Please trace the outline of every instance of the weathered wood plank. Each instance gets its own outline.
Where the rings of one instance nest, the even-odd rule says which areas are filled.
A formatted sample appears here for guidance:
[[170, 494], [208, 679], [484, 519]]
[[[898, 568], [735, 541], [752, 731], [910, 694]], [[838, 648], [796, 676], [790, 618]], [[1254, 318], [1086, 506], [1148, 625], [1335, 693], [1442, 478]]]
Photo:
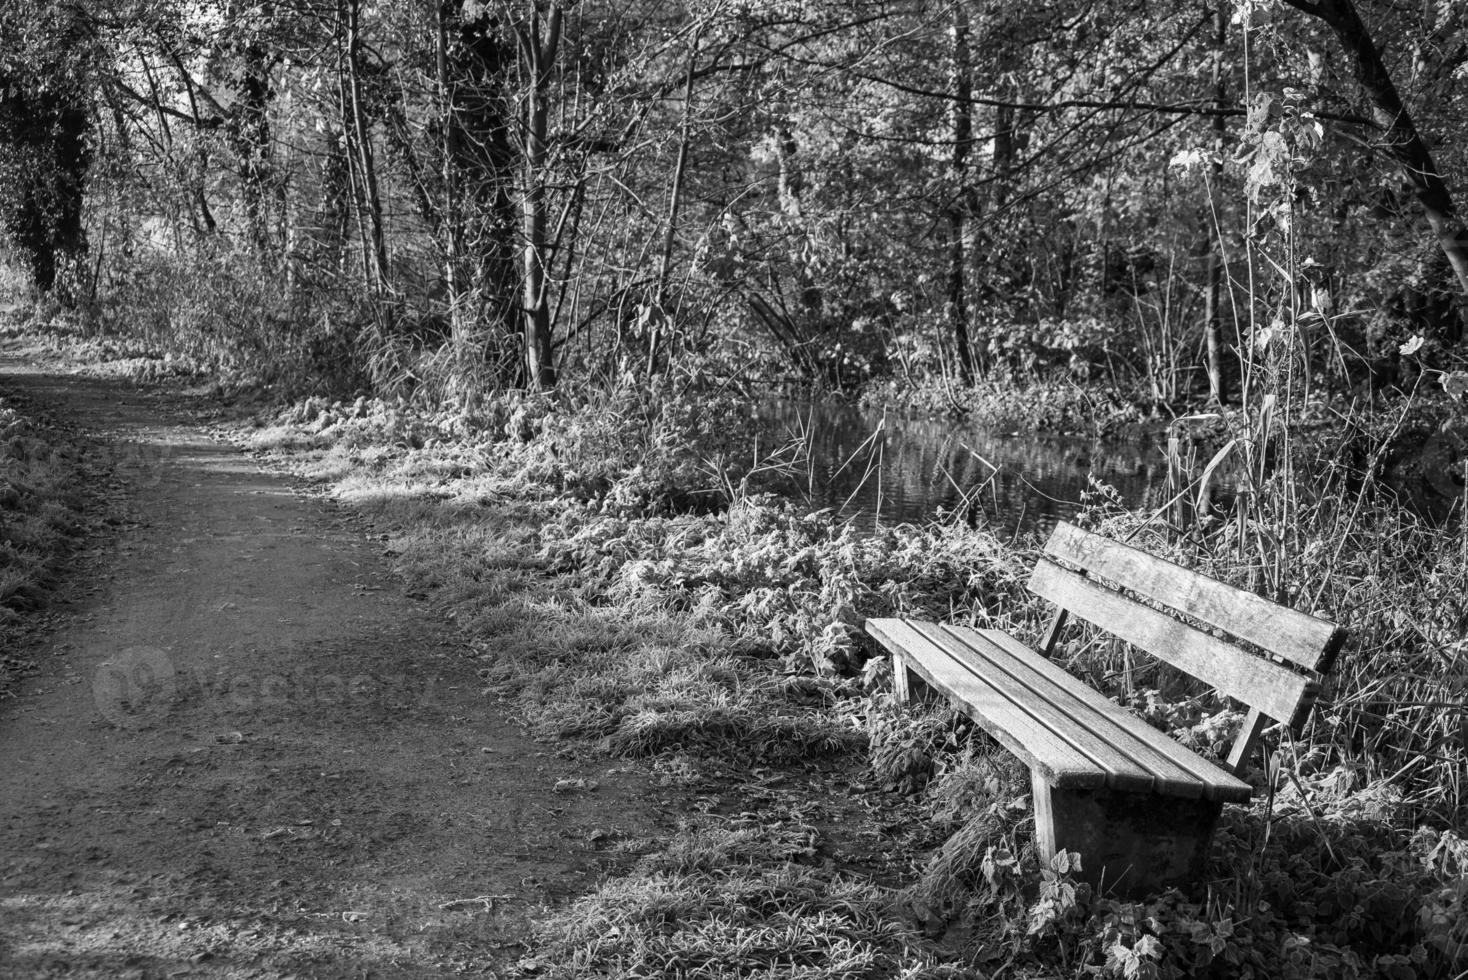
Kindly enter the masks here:
[[1255, 594], [1215, 580], [1161, 558], [1062, 522], [1058, 525], [1045, 546], [1046, 553], [1073, 564], [1304, 667], [1327, 671], [1345, 639], [1345, 631], [1331, 622], [1274, 603]]
[[1168, 887], [1189, 885], [1201, 874], [1222, 803], [1203, 799], [1185, 799], [1121, 793], [1109, 789], [1071, 790], [1053, 787], [1032, 778], [1032, 789], [1036, 822], [1036, 850], [1045, 864], [1061, 849], [1081, 854], [1082, 867], [1076, 878], [1091, 883], [1101, 893], [1138, 898], [1152, 895]]
[[1251, 708], [1231, 749], [1227, 762], [1228, 767], [1235, 773], [1242, 773], [1249, 766], [1251, 757], [1258, 749], [1262, 734], [1271, 721], [1256, 708]]
[[903, 652], [909, 668], [922, 677], [928, 684], [951, 698], [955, 705], [1032, 770], [1041, 774], [1048, 783], [1073, 788], [1098, 787], [1106, 780], [1106, 771], [1029, 714], [1019, 709], [1004, 693], [975, 675], [949, 656], [916, 657], [912, 651], [933, 645], [924, 636], [908, 624], [898, 619], [873, 619], [866, 622], [866, 631], [889, 649]]
[[[961, 639], [937, 624], [907, 620], [906, 624], [931, 643], [931, 651], [910, 654], [916, 657], [950, 657], [963, 669], [1002, 694], [1015, 710], [1034, 720], [1105, 773], [1104, 785], [1127, 791], [1140, 792], [1159, 791], [1157, 775], [1153, 770], [1093, 730], [1105, 724], [1088, 723], [1087, 715], [1095, 715], [1079, 702], [1065, 697], [1063, 691], [1054, 685], [1028, 684], [990, 659], [981, 656]], [[1193, 779], [1193, 796], [1201, 795], [1202, 781]], [[1175, 791], [1185, 795], [1188, 787], [1178, 785]]]
[[[1039, 672], [1029, 665], [1041, 659], [1032, 650], [1019, 654], [992, 643], [975, 631], [945, 626], [939, 628], [954, 656], [969, 663], [975, 671], [1013, 690], [1014, 699], [1026, 703], [1041, 703], [1054, 707], [1061, 735], [1086, 753], [1115, 760], [1109, 769], [1146, 774], [1146, 780], [1129, 778], [1125, 784], [1108, 777], [1107, 786], [1186, 797], [1201, 797], [1206, 782], [1152, 747], [1151, 740], [1117, 724], [1111, 713], [1097, 710], [1094, 704], [1078, 696], [1076, 688], [1085, 689], [1085, 683], [1050, 664], [1051, 672]], [[913, 624], [928, 636], [933, 634], [924, 624]]]
[[1047, 865], [1059, 850], [1055, 835], [1055, 820], [1052, 806], [1051, 787], [1036, 773], [1031, 771], [1032, 794], [1031, 799], [1035, 823], [1035, 846], [1043, 866]]
[[925, 703], [937, 700], [940, 696], [918, 675], [913, 672], [910, 665], [910, 658], [903, 652], [892, 650], [894, 695], [900, 704], [909, 704], [913, 702]]
[[1036, 566], [1029, 582], [1030, 590], [1216, 688], [1220, 692], [1254, 707], [1279, 720], [1291, 721], [1312, 703], [1318, 686], [1313, 678], [1306, 678], [1271, 660], [1250, 655], [1238, 648], [1124, 596], [1042, 557]]
[[906, 663], [906, 658], [902, 653], [892, 652], [893, 685], [894, 695], [898, 703], [906, 705], [912, 701], [912, 689], [914, 685], [910, 681], [910, 673]]
[[1045, 658], [1052, 658], [1055, 654], [1057, 645], [1068, 619], [1068, 612], [1062, 607], [1057, 606], [1054, 610], [1040, 647], [1040, 651]]
[[971, 643], [982, 641], [1009, 652], [1035, 672], [1058, 676], [1070, 695], [1083, 702], [1096, 714], [1105, 716], [1111, 724], [1126, 731], [1180, 768], [1190, 773], [1203, 783], [1203, 797], [1224, 802], [1247, 802], [1252, 796], [1252, 787], [1225, 769], [1198, 755], [1155, 728], [1051, 662], [1038, 657], [1022, 643], [1002, 631], [990, 629], [975, 631], [965, 627], [948, 626], [944, 628]]
[[[976, 632], [966, 628], [900, 620], [872, 620], [867, 630], [892, 650], [898, 685], [907, 687], [909, 669], [924, 677], [940, 665], [917, 663], [924, 658], [951, 657], [1041, 725], [1103, 772], [1103, 784], [1122, 791], [1152, 792], [1162, 795], [1244, 802], [1250, 798], [1252, 788], [1219, 767], [1189, 751], [1068, 673], [999, 631]], [[948, 697], [961, 701], [951, 690], [943, 690]], [[1028, 762], [1028, 754], [1010, 749]]]

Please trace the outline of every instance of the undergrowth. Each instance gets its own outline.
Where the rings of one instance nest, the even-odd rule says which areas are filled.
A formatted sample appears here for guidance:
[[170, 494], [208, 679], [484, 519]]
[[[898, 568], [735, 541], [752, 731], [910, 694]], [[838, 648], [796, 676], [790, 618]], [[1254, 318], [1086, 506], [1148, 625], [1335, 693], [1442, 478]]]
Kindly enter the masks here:
[[1118, 397], [1113, 386], [1081, 382], [1065, 377], [1006, 378], [997, 373], [965, 387], [941, 379], [916, 383], [892, 381], [869, 385], [861, 394], [861, 403], [869, 407], [938, 416], [956, 417], [982, 429], [1000, 432], [1024, 432], [1077, 433], [1092, 437], [1131, 431], [1143, 424], [1151, 413], [1141, 395], [1131, 399]]
[[[63, 432], [40, 411], [0, 395], [0, 651], [11, 645], [7, 641], [26, 613], [43, 605], [53, 585], [60, 562], [84, 533], [85, 499], [81, 488], [92, 475], [86, 464], [87, 449], [74, 433]], [[6, 654], [0, 656], [0, 693], [6, 692], [16, 677], [27, 670], [29, 665]]]
[[[394, 530], [391, 546], [402, 574], [460, 624], [475, 645], [487, 691], [513, 702], [536, 734], [646, 763], [666, 780], [698, 789], [713, 772], [866, 767], [865, 816], [851, 820], [886, 837], [883, 872], [859, 873], [828, 849], [846, 838], [798, 819], [763, 820], [753, 811], [700, 813], [639, 865], [541, 923], [538, 949], [522, 969], [557, 976], [932, 976], [951, 975], [1171, 977], [1455, 977], [1468, 968], [1468, 849], [1462, 838], [1464, 758], [1460, 677], [1463, 580], [1462, 543], [1431, 532], [1375, 496], [1316, 495], [1288, 564], [1259, 551], [1260, 527], [1176, 536], [1099, 498], [1085, 517], [1102, 530], [1252, 588], [1269, 569], [1290, 568], [1276, 593], [1348, 625], [1357, 639], [1325, 703], [1299, 741], [1275, 729], [1253, 780], [1264, 790], [1252, 806], [1227, 808], [1203, 891], [1125, 903], [1076, 882], [1074, 854], [1036, 866], [1025, 771], [950, 711], [897, 710], [886, 697], [887, 667], [861, 641], [862, 619], [899, 613], [1002, 628], [1033, 641], [1045, 614], [1021, 585], [1035, 555], [960, 526], [897, 527], [870, 536], [758, 493], [747, 408], [708, 390], [620, 390], [571, 404], [515, 395], [427, 412], [399, 402], [305, 403], [254, 433], [256, 447], [280, 449]], [[1204, 754], [1222, 752], [1239, 726], [1239, 712], [1080, 632], [1061, 647], [1065, 663]], [[919, 807], [913, 820], [894, 818], [905, 798]]]
[[63, 309], [52, 300], [43, 299], [20, 306], [13, 320], [0, 326], [0, 335], [78, 373], [124, 379], [135, 383], [148, 384], [197, 378], [207, 372], [208, 365], [135, 334], [103, 334], [84, 311]]

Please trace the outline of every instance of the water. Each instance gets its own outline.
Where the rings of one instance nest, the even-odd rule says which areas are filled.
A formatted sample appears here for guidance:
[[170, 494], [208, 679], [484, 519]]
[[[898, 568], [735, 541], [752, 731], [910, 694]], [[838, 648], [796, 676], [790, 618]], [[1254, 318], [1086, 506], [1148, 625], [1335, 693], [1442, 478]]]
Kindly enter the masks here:
[[811, 450], [810, 473], [780, 483], [780, 491], [818, 509], [829, 508], [861, 529], [875, 524], [926, 521], [942, 512], [969, 515], [1008, 536], [1019, 531], [1045, 532], [1059, 520], [1075, 516], [1090, 475], [1114, 488], [1128, 508], [1155, 503], [1163, 498], [1167, 473], [1161, 449], [1154, 442], [1094, 440], [1075, 437], [999, 433], [960, 423], [869, 412], [847, 406], [776, 401], [761, 410], [762, 430], [781, 442], [803, 435]]

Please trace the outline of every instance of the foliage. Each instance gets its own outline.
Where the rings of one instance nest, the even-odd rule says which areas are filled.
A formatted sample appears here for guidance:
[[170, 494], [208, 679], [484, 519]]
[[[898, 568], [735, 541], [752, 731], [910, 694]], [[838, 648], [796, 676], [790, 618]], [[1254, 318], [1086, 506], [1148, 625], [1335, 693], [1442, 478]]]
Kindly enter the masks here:
[[1148, 402], [1146, 395], [1127, 386], [1119, 388], [1083, 384], [1074, 378], [1052, 374], [1044, 376], [1007, 380], [992, 376], [964, 389], [943, 382], [909, 386], [894, 382], [869, 386], [862, 394], [862, 405], [872, 408], [883, 407], [905, 412], [961, 418], [978, 427], [997, 432], [1032, 433], [1036, 432], [1075, 433], [1098, 436], [1121, 434], [1147, 426], [1149, 417], [1140, 406]]
[[82, 205], [91, 153], [92, 103], [88, 77], [94, 52], [91, 33], [81, 12], [71, 5], [48, 3], [9, 5], [0, 19], [0, 29], [10, 41], [0, 59], [0, 230], [27, 263], [32, 283], [43, 292], [51, 291], [59, 275], [79, 275], [75, 263], [86, 252], [86, 236], [82, 221]]
[[916, 937], [886, 915], [885, 896], [870, 885], [789, 863], [789, 853], [775, 840], [733, 832], [706, 833], [695, 841], [674, 843], [673, 850], [697, 850], [696, 866], [661, 869], [667, 858], [646, 862], [635, 874], [607, 886], [540, 925], [543, 945], [532, 963], [551, 977], [575, 977], [595, 973], [622, 976], [693, 976], [713, 978], [775, 975], [811, 978], [853, 978], [895, 973], [916, 978], [954, 975], [913, 955]]
[[737, 503], [727, 514], [654, 550], [647, 538], [654, 529], [637, 526], [599, 527], [597, 534], [550, 535], [544, 555], [555, 567], [606, 578], [609, 594], [619, 600], [657, 603], [658, 607], [692, 611], [700, 621], [720, 624], [749, 652], [780, 657], [789, 668], [826, 674], [856, 671], [866, 660], [858, 624], [865, 618], [903, 611], [943, 616], [955, 609], [986, 624], [1006, 617], [1018, 592], [1019, 571], [988, 535], [956, 528], [890, 529], [866, 537], [822, 517], [801, 515], [792, 505], [748, 499]]
[[884, 790], [913, 795], [921, 793], [935, 775], [937, 759], [945, 748], [950, 751], [957, 746], [960, 736], [955, 716], [948, 712], [910, 715], [894, 702], [878, 697], [867, 717], [870, 743], [870, 765], [878, 783]]
[[[0, 398], [0, 638], [6, 638], [20, 621], [22, 614], [43, 604], [51, 588], [59, 561], [73, 548], [84, 529], [82, 486], [92, 477], [83, 461], [87, 448], [74, 433], [67, 432], [11, 398]], [[11, 682], [28, 665], [8, 656], [0, 658], [0, 693], [6, 693]]]
[[[209, 165], [207, 126], [152, 154], [188, 203], [166, 215], [173, 237], [145, 235], [136, 203], [108, 213], [136, 248], [159, 339], [238, 370], [326, 350], [300, 377], [324, 388], [256, 442], [311, 453], [310, 470], [407, 528], [392, 544], [404, 574], [462, 624], [480, 652], [487, 689], [512, 700], [537, 734], [641, 760], [667, 781], [694, 786], [721, 767], [869, 764], [873, 779], [921, 803], [927, 820], [892, 844], [903, 886], [886, 892], [813, 861], [819, 832], [803, 821], [766, 829], [713, 815], [546, 925], [532, 969], [636, 974], [1005, 972], [1018, 976], [1451, 976], [1463, 970], [1465, 751], [1460, 727], [1465, 542], [1397, 509], [1381, 479], [1421, 430], [1446, 439], [1462, 413], [1450, 281], [1376, 152], [1344, 61], [1324, 57], [1314, 26], [1270, 3], [1188, 12], [1143, 3], [847, 8], [756, 3], [668, 8], [549, 4], [502, 11], [515, 51], [453, 9], [436, 22], [400, 5], [348, 6], [364, 19], [317, 23], [348, 56], [331, 58], [303, 31], [254, 88], [299, 96], [276, 120], [316, 154], [275, 199], [241, 153], [228, 180]], [[1183, 415], [1170, 426], [1175, 498], [1154, 514], [1120, 513], [1103, 498], [1085, 518], [1152, 551], [1346, 624], [1357, 642], [1302, 737], [1270, 730], [1259, 804], [1227, 810], [1205, 891], [1127, 904], [1076, 883], [1077, 855], [1035, 865], [1024, 779], [951, 714], [898, 714], [881, 694], [888, 668], [863, 645], [861, 620], [896, 613], [1037, 633], [1041, 611], [1020, 585], [1033, 557], [958, 526], [890, 527], [870, 535], [759, 493], [787, 457], [760, 458], [739, 383], [785, 373], [834, 388], [897, 375], [870, 397], [967, 412], [1004, 429], [1101, 430], [1195, 401], [1209, 356], [1203, 310], [1218, 318], [1235, 405]], [[1217, 752], [1242, 720], [1234, 708], [1080, 630], [1060, 650], [1065, 663], [1203, 753]], [[1468, 25], [1441, 6], [1370, 19], [1426, 97], [1448, 167], [1462, 166], [1459, 75], [1450, 58]], [[529, 113], [511, 128], [498, 95], [477, 108], [485, 162], [454, 156], [454, 137], [476, 107], [454, 103], [448, 63], [469, 92], [508, 93]], [[154, 269], [203, 270], [176, 312]], [[955, 323], [966, 322], [981, 378], [963, 389]], [[555, 336], [559, 390], [524, 351]], [[1423, 378], [1443, 389], [1435, 415], [1411, 415]], [[129, 157], [112, 188], [137, 202], [138, 157]], [[986, 138], [956, 163], [963, 118]], [[258, 236], [266, 211], [289, 234]], [[565, 47], [545, 47], [553, 18]]]
[[[208, 0], [100, 12], [88, 5], [30, 4], [11, 12], [2, 114], [11, 231], [35, 260], [58, 249], [63, 267], [94, 242], [90, 269], [65, 272], [99, 302], [108, 331], [138, 330], [186, 355], [278, 380], [304, 362], [298, 387], [339, 394], [540, 387], [559, 374], [573, 388], [629, 373], [647, 378], [696, 361], [729, 377], [847, 389], [889, 381], [1000, 420], [1019, 414], [994, 388], [1111, 387], [1115, 401], [1168, 410], [1199, 397], [1210, 357], [1235, 386], [1263, 327], [1295, 335], [1306, 374], [1339, 391], [1375, 384], [1400, 367], [1402, 342], [1426, 336], [1435, 367], [1450, 368], [1459, 333], [1452, 276], [1359, 108], [1358, 85], [1313, 19], [1269, 3], [1193, 12], [1140, 0], [1100, 7], [1067, 0], [1034, 8], [968, 4], [846, 10], [822, 4], [564, 4], [446, 3], [437, 13], [402, 2], [236, 7]], [[1396, 17], [1365, 6], [1368, 22], [1448, 175], [1461, 168], [1461, 17], [1438, 5]], [[1034, 423], [1073, 427], [1092, 405], [1057, 397]], [[984, 383], [971, 395], [952, 391], [970, 360]], [[160, 288], [176, 275], [193, 302], [174, 304]], [[1221, 326], [1221, 353], [1204, 344], [1205, 313]]]
[[[887, 660], [868, 658], [855, 627], [862, 618], [895, 613], [1000, 626], [1034, 638], [1044, 616], [1019, 585], [1033, 556], [1003, 548], [988, 534], [943, 526], [889, 528], [870, 536], [738, 488], [742, 470], [721, 472], [730, 492], [713, 511], [642, 490], [646, 473], [697, 474], [704, 415], [652, 391], [641, 415], [624, 392], [603, 400], [569, 406], [541, 396], [423, 415], [407, 404], [314, 405], [293, 412], [297, 436], [268, 429], [261, 442], [308, 444], [347, 495], [413, 527], [392, 545], [410, 582], [433, 592], [483, 649], [487, 687], [514, 700], [536, 732], [648, 762], [665, 779], [696, 787], [722, 767], [835, 765], [861, 757], [877, 783], [917, 800], [922, 816], [884, 846], [912, 868], [883, 892], [814, 861], [822, 832], [801, 820], [755, 827], [756, 816], [702, 816], [638, 865], [543, 923], [534, 969], [632, 973], [665, 969], [746, 972], [792, 963], [816, 976], [862, 971], [1008, 970], [1019, 976], [1209, 977], [1449, 976], [1462, 968], [1465, 883], [1461, 752], [1450, 689], [1458, 543], [1403, 517], [1387, 531], [1385, 500], [1344, 495], [1326, 472], [1303, 502], [1301, 536], [1323, 535], [1335, 548], [1294, 544], [1280, 589], [1349, 624], [1361, 643], [1301, 741], [1268, 732], [1269, 767], [1250, 776], [1270, 789], [1252, 807], [1226, 809], [1203, 890], [1126, 903], [1075, 882], [1073, 854], [1041, 869], [1033, 858], [1026, 773], [950, 711], [896, 711], [886, 694]], [[1076, 634], [1061, 649], [1067, 664], [1203, 753], [1219, 751], [1240, 721], [1238, 713]], [[1260, 554], [1226, 546], [1266, 531], [1222, 520], [1206, 534], [1174, 535], [1098, 495], [1086, 521], [1232, 582], [1258, 582]], [[577, 449], [606, 457], [592, 477], [560, 474], [548, 460]], [[1341, 458], [1340, 447], [1298, 441], [1259, 455], [1278, 463], [1285, 450]]]
[[349, 326], [360, 312], [343, 306], [312, 317], [295, 308], [273, 272], [250, 250], [227, 248], [223, 242], [181, 255], [147, 252], [122, 263], [111, 274], [92, 331], [103, 336], [132, 338], [239, 385], [267, 386], [289, 394], [309, 391], [352, 392], [365, 388], [371, 381], [371, 351], [362, 335]]

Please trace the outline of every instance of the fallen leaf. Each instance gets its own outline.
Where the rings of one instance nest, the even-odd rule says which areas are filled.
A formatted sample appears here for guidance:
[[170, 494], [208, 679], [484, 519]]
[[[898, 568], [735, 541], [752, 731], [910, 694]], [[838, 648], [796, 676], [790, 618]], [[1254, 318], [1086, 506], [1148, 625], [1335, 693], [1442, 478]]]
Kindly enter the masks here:
[[560, 793], [576, 791], [594, 791], [598, 785], [597, 781], [577, 778], [575, 779], [560, 779], [553, 785], [553, 792]]

